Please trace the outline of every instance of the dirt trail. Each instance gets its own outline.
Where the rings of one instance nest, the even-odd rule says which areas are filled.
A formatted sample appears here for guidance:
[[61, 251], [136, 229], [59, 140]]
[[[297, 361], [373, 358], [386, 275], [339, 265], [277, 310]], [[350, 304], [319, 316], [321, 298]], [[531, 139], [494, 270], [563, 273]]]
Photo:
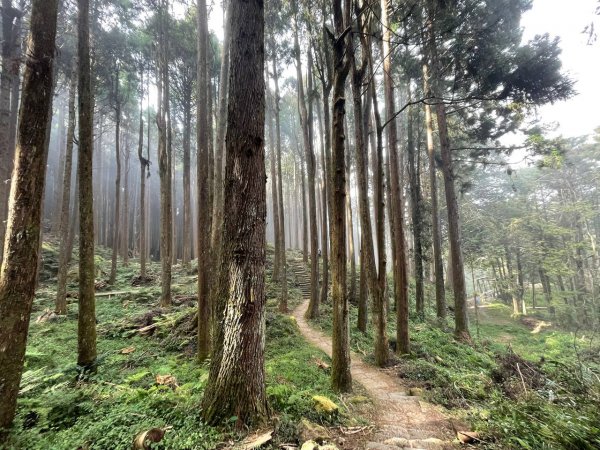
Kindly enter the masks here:
[[[363, 385], [374, 403], [375, 409], [378, 413], [376, 421], [377, 430], [366, 445], [366, 449], [378, 450], [419, 449], [438, 450], [456, 448], [452, 443], [454, 435], [453, 429], [449, 420], [437, 406], [425, 402], [416, 396], [409, 396], [406, 391], [406, 387], [401, 384], [400, 380], [363, 362], [358, 354], [352, 353], [351, 371], [353, 380]], [[293, 311], [293, 315], [304, 338], [309, 342], [331, 356], [331, 339], [327, 336], [309, 326], [304, 316], [308, 303], [308, 299]]]

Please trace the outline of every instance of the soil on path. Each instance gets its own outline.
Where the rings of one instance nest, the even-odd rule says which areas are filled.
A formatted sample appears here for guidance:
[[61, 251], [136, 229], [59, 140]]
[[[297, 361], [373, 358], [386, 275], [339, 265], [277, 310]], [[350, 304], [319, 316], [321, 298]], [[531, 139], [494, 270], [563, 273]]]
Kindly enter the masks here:
[[[405, 387], [401, 384], [400, 380], [362, 361], [359, 355], [352, 353], [351, 372], [354, 381], [362, 384], [373, 401], [377, 415], [375, 424], [377, 429], [366, 445], [366, 449], [379, 450], [420, 449], [439, 450], [455, 448], [453, 427], [450, 421], [439, 407], [425, 402], [417, 396], [409, 396]], [[331, 338], [310, 327], [304, 316], [308, 303], [308, 299], [293, 311], [293, 315], [304, 338], [309, 342], [323, 351], [331, 357]]]

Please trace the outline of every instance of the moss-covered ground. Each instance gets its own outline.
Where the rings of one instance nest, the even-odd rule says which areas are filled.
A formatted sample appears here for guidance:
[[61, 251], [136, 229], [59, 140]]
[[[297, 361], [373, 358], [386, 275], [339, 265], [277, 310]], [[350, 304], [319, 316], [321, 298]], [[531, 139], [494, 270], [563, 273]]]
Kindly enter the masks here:
[[[192, 269], [175, 266], [173, 277], [174, 299], [179, 305], [167, 310], [159, 309], [158, 263], [150, 263], [149, 272], [154, 280], [143, 286], [131, 286], [139, 268], [134, 260], [127, 268], [120, 265], [116, 285], [101, 288], [98, 292], [125, 291], [123, 295], [97, 297], [98, 362], [97, 372], [85, 379], [79, 379], [76, 363], [77, 331], [77, 300], [71, 297], [67, 317], [36, 320], [53, 309], [56, 278], [56, 246], [50, 242], [44, 244], [44, 264], [34, 305], [17, 417], [7, 445], [11, 449], [69, 449], [130, 449], [134, 438], [138, 433], [154, 428], [167, 430], [163, 440], [151, 447], [173, 450], [231, 448], [248, 433], [235, 429], [235, 418], [220, 427], [210, 427], [202, 423], [200, 403], [208, 374], [208, 363], [198, 365], [194, 356], [195, 337], [191, 318], [195, 309], [195, 277]], [[265, 430], [274, 430], [273, 440], [265, 448], [277, 448], [284, 443], [299, 445], [302, 418], [329, 427], [364, 425], [361, 416], [343, 406], [348, 403], [331, 391], [327, 357], [302, 339], [292, 318], [277, 312], [279, 289], [271, 280], [270, 266], [267, 275], [268, 312], [267, 317], [266, 358], [267, 391], [273, 415]], [[333, 415], [316, 412], [314, 395], [326, 396], [340, 406], [340, 413]], [[110, 265], [108, 250], [98, 248], [96, 261], [99, 272], [98, 279], [105, 279]], [[290, 285], [290, 308], [298, 304], [301, 295], [291, 280]], [[77, 270], [71, 270], [68, 291], [77, 292]], [[153, 323], [157, 327], [143, 334], [138, 330]]]

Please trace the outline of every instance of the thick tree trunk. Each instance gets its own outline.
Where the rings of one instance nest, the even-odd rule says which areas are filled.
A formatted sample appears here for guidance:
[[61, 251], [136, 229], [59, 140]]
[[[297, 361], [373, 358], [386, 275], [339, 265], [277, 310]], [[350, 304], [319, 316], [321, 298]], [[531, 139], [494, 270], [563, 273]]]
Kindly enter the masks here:
[[71, 186], [73, 153], [75, 126], [75, 102], [77, 87], [77, 64], [74, 63], [71, 76], [68, 105], [68, 120], [66, 146], [63, 175], [63, 182], [59, 231], [60, 241], [59, 260], [57, 280], [57, 292], [55, 306], [55, 312], [60, 315], [65, 315], [67, 311], [66, 292], [68, 265], [69, 256], [67, 253], [69, 249], [69, 229]]
[[[29, 45], [24, 75], [23, 92], [14, 169], [12, 176], [8, 207], [7, 236], [4, 245], [4, 256], [0, 272], [0, 380], [0, 429], [9, 427], [14, 420], [18, 391], [23, 369], [27, 337], [37, 273], [42, 203], [47, 159], [46, 137], [50, 132], [50, 110], [52, 102], [53, 70], [58, 0], [34, 0], [32, 4]], [[0, 432], [0, 444], [5, 435]]]
[[264, 17], [263, 2], [254, 0], [248, 1], [232, 0], [231, 14], [232, 32], [230, 54], [231, 66], [237, 68], [230, 77], [227, 137], [225, 196], [224, 200], [223, 249], [216, 308], [218, 320], [216, 326], [209, 378], [202, 403], [202, 411], [205, 422], [213, 424], [235, 415], [238, 427], [264, 422], [268, 413], [265, 384], [264, 359], [265, 306], [266, 300], [264, 288], [266, 200], [266, 174], [264, 158], [265, 85], [263, 77], [264, 47]]
[[209, 88], [207, 63], [208, 59], [208, 32], [206, 2], [202, 0], [198, 0], [197, 4], [198, 12], [198, 53], [197, 76], [198, 84], [197, 107], [197, 176], [198, 246], [197, 250], [198, 272], [198, 314], [197, 357], [201, 361], [209, 357], [210, 347], [210, 305], [209, 298], [210, 292], [209, 283], [210, 227], [209, 180], [209, 156], [208, 109], [208, 92]]

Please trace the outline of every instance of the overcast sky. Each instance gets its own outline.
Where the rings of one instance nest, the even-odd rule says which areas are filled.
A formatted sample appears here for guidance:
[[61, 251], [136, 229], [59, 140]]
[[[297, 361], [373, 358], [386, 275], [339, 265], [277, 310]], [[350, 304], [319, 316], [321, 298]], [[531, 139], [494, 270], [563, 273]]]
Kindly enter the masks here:
[[[525, 14], [522, 24], [524, 28], [524, 39], [528, 40], [537, 34], [549, 33], [553, 36], [559, 36], [561, 41], [563, 68], [576, 82], [575, 88], [579, 95], [567, 101], [540, 108], [539, 115], [543, 122], [557, 122], [559, 126], [558, 132], [566, 137], [591, 134], [595, 128], [600, 126], [600, 115], [596, 113], [596, 106], [600, 101], [600, 85], [599, 81], [600, 65], [600, 42], [587, 46], [587, 37], [582, 30], [596, 18], [594, 14], [598, 0], [534, 0], [534, 8]], [[600, 20], [596, 20], [598, 27]]]

